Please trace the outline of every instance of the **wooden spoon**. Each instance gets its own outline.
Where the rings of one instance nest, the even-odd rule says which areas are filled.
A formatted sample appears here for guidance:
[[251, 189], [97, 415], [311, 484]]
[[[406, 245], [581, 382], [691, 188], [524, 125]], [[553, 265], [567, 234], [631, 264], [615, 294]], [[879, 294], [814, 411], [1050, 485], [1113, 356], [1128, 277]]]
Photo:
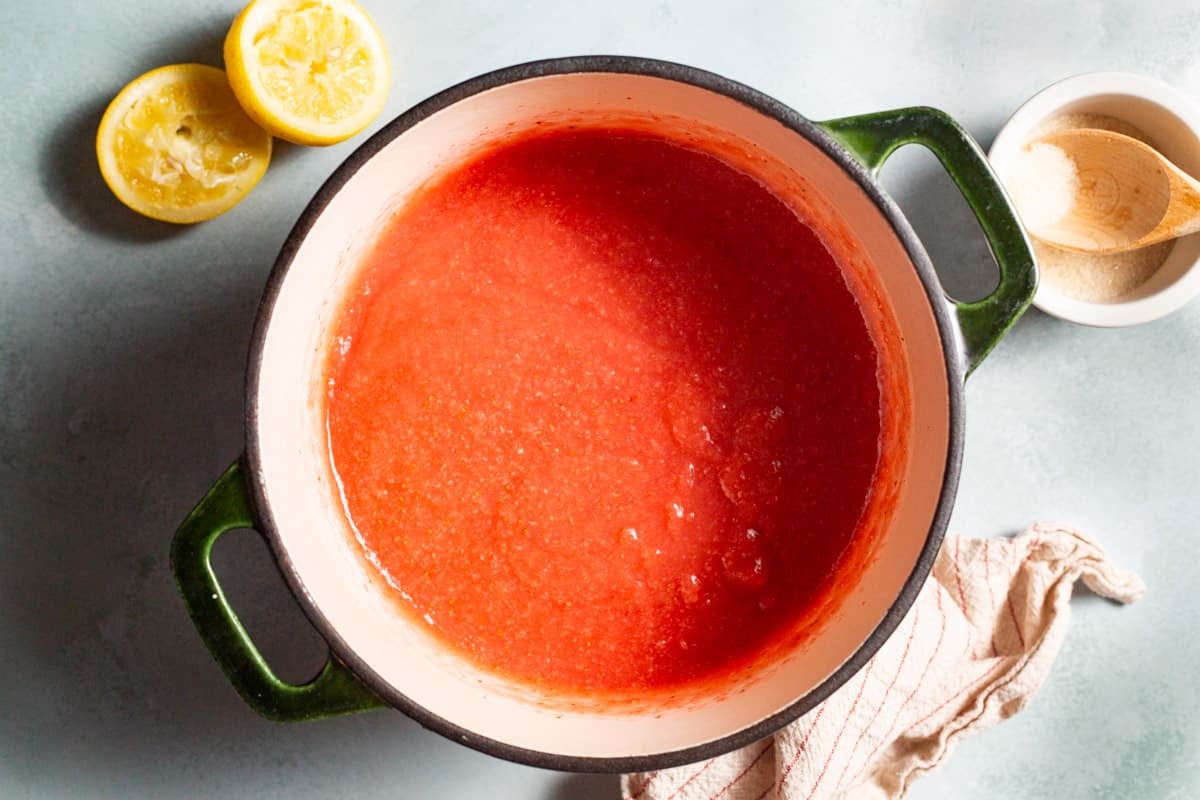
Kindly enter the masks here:
[[1200, 231], [1200, 183], [1147, 144], [1129, 136], [1098, 129], [1075, 129], [1048, 134], [1037, 141], [1059, 148], [1074, 162], [1079, 184], [1070, 210], [1057, 221], [1040, 220], [1039, 229], [1030, 228], [1030, 233], [1047, 242], [1064, 249], [1094, 253], [1112, 253], [1130, 250]]

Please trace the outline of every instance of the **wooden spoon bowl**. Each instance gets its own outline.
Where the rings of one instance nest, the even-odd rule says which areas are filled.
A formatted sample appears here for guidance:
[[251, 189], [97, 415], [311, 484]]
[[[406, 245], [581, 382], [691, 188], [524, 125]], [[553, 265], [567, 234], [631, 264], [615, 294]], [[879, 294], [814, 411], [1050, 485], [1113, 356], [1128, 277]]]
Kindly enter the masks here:
[[1078, 184], [1070, 210], [1056, 221], [1041, 221], [1029, 232], [1056, 247], [1082, 252], [1114, 253], [1143, 247], [1200, 230], [1200, 184], [1161, 154], [1145, 143], [1129, 136], [1099, 129], [1072, 129], [1046, 135], [1037, 141], [1059, 148], [1073, 161]]

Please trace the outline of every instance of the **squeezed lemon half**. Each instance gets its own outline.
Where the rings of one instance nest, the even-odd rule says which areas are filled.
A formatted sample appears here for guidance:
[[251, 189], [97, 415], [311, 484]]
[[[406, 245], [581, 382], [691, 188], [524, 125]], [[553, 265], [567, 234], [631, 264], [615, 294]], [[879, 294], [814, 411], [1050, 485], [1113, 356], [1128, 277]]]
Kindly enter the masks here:
[[369, 15], [353, 0], [253, 0], [236, 18], [224, 42], [224, 59], [232, 89], [248, 114], [271, 134], [301, 145], [329, 145], [343, 140], [363, 130], [382, 110], [390, 85], [390, 68], [384, 40]]
[[126, 85], [111, 102], [100, 121], [96, 139], [96, 150], [102, 177], [117, 197], [130, 208], [149, 217], [173, 223], [194, 223], [212, 218], [237, 204], [257, 183], [267, 168], [271, 152], [271, 136], [246, 115], [234, 96], [222, 70], [199, 64], [176, 64], [149, 71]]

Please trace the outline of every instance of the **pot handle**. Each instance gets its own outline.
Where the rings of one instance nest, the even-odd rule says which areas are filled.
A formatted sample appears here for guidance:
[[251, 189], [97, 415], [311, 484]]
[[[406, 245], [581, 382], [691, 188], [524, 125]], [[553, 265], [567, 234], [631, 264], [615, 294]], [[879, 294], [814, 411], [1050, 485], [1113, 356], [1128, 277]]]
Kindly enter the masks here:
[[171, 551], [172, 570], [192, 620], [212, 655], [244, 701], [263, 717], [278, 721], [300, 721], [376, 708], [386, 705], [367, 688], [331, 653], [324, 667], [310, 682], [295, 686], [278, 678], [261, 655], [233, 610], [218, 582], [211, 564], [211, 551], [218, 538], [230, 529], [255, 528], [243, 463], [239, 459], [226, 470], [182, 524], [174, 536]]
[[1000, 272], [1000, 283], [992, 294], [977, 302], [965, 303], [948, 298], [953, 305], [961, 333], [968, 375], [976, 368], [1032, 302], [1038, 280], [1036, 263], [1028, 240], [1011, 204], [979, 147], [967, 132], [942, 111], [927, 107], [911, 107], [817, 123], [862, 163], [875, 176], [892, 152], [905, 144], [916, 143], [928, 148], [939, 160], [961, 192], [980, 224]]

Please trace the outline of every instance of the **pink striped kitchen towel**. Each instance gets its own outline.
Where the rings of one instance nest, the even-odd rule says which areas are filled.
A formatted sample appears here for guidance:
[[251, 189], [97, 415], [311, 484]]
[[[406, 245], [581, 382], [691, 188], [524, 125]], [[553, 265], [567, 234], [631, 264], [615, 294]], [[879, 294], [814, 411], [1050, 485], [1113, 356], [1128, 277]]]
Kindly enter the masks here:
[[769, 739], [705, 762], [668, 770], [623, 776], [622, 789], [625, 800], [813, 800], [835, 798], [866, 800], [903, 797], [913, 780], [944, 761], [958, 738], [994, 724], [1022, 710], [1045, 679], [1064, 639], [1070, 615], [1069, 600], [1077, 579], [1098, 595], [1123, 603], [1135, 601], [1145, 590], [1138, 576], [1115, 568], [1098, 545], [1083, 534], [1062, 526], [1038, 524], [1013, 539], [946, 538], [931, 575], [905, 619], [867, 665], [822, 704]]

